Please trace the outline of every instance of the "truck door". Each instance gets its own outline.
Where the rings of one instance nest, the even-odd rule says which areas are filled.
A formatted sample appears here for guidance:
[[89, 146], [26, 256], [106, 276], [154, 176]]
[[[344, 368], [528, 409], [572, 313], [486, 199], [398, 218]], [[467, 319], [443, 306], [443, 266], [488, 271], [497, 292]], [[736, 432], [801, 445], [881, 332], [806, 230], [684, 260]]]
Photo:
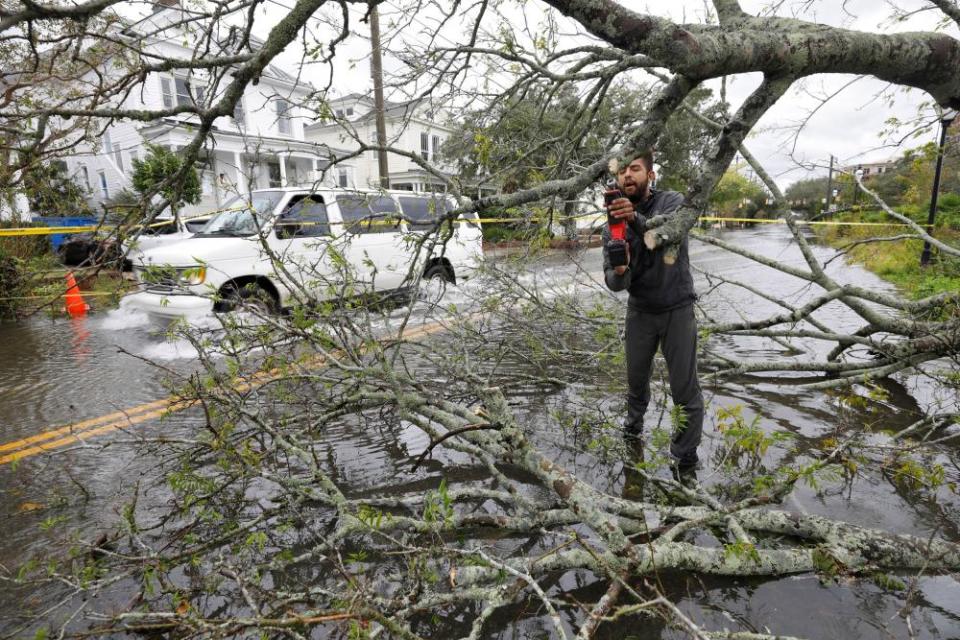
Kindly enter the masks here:
[[330, 283], [332, 272], [329, 256], [329, 244], [332, 236], [325, 202], [322, 196], [315, 194], [294, 197], [275, 222], [273, 230], [274, 237], [271, 242], [280, 264], [275, 267], [277, 277], [287, 290], [301, 293], [315, 295], [324, 291]]
[[367, 290], [374, 288], [378, 290], [393, 289], [401, 286], [410, 265], [410, 253], [407, 248], [397, 206], [391, 196], [385, 194], [352, 192], [337, 195], [336, 199], [343, 222], [346, 238], [346, 257], [355, 273], [358, 283]]

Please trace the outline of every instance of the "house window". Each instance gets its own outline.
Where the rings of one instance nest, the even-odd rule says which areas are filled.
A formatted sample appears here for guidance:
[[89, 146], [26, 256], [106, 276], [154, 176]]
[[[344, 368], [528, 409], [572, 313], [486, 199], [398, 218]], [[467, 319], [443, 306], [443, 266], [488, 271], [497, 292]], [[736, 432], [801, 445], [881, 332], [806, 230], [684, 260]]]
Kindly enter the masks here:
[[112, 149], [110, 134], [109, 129], [104, 131], [102, 139], [102, 143], [103, 147], [102, 150], [104, 154], [109, 154]]
[[334, 111], [337, 118], [343, 118], [345, 114], [343, 109], [338, 109]]
[[240, 126], [245, 124], [245, 116], [244, 105], [242, 97], [241, 97], [234, 106], [233, 117], [234, 120], [237, 125]]
[[81, 166], [80, 168], [84, 191], [87, 193], [91, 193], [92, 191], [90, 182], [89, 169], [85, 166]]
[[440, 136], [436, 135], [432, 135], [432, 152], [435, 162], [439, 156], [441, 144]]
[[188, 106], [194, 103], [191, 93], [191, 87], [189, 82], [183, 79], [177, 78], [175, 79], [176, 95], [176, 101], [178, 106]]
[[281, 134], [291, 134], [290, 107], [290, 103], [283, 99], [276, 99], [276, 110], [278, 121], [278, 129]]
[[122, 173], [124, 170], [123, 158], [121, 148], [119, 144], [113, 144], [113, 150], [114, 156], [117, 166]]
[[337, 183], [339, 187], [344, 188], [350, 188], [350, 168], [338, 168], [338, 179]]
[[174, 105], [174, 97], [172, 83], [172, 79], [165, 77], [161, 77], [161, 84], [163, 104], [164, 108], [172, 108]]
[[101, 195], [104, 198], [109, 198], [109, 189], [105, 172], [100, 170], [98, 173]]
[[422, 159], [426, 160], [430, 160], [429, 143], [429, 134], [425, 132], [420, 133], [421, 148], [420, 153]]
[[347, 117], [352, 116], [353, 116], [354, 112], [353, 108], [352, 107], [348, 107], [345, 112]]
[[165, 108], [172, 108], [175, 104], [178, 106], [193, 106], [203, 101], [205, 94], [205, 87], [195, 85], [188, 80], [181, 78], [161, 78], [161, 84], [163, 99], [163, 104]]

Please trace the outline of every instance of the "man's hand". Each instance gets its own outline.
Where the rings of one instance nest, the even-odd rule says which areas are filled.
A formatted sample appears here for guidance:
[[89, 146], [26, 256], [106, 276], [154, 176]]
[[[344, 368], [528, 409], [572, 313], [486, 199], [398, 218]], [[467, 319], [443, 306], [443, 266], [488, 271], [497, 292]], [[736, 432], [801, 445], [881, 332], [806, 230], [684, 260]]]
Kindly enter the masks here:
[[633, 204], [629, 199], [621, 197], [611, 202], [607, 208], [610, 215], [614, 218], [629, 223], [636, 221], [636, 213]]
[[655, 229], [649, 229], [644, 233], [643, 238], [644, 243], [648, 250], [655, 250], [660, 243], [660, 238]]

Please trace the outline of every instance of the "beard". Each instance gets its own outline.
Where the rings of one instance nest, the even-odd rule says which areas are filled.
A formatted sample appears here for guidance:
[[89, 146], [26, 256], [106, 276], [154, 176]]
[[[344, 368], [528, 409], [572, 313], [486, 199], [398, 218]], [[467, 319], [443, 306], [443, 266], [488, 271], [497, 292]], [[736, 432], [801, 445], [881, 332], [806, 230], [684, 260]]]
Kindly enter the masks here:
[[627, 197], [632, 199], [635, 198], [642, 197], [647, 193], [648, 181], [642, 181], [642, 182], [631, 179], [621, 183], [620, 188]]

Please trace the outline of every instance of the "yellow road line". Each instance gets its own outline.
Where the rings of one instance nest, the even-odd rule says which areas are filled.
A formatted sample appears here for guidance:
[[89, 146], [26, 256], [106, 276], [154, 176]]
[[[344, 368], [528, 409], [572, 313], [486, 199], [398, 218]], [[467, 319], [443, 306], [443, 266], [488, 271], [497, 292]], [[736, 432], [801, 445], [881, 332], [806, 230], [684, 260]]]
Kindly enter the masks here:
[[0, 457], [0, 466], [11, 462], [73, 444], [84, 443], [88, 438], [98, 435], [111, 432], [124, 427], [138, 424], [163, 415], [167, 413], [182, 410], [194, 405], [197, 401], [181, 401], [170, 403], [162, 408], [132, 416], [122, 422], [109, 423], [99, 427], [76, 432], [66, 437], [16, 451], [10, 454]]
[[27, 445], [46, 440], [65, 434], [72, 434], [96, 426], [102, 422], [134, 417], [136, 414], [170, 404], [176, 399], [172, 396], [167, 398], [143, 404], [124, 411], [119, 411], [95, 418], [67, 425], [8, 443], [0, 444], [0, 452], [16, 449]]
[[[95, 418], [67, 425], [0, 445], [0, 452], [14, 451], [0, 457], [0, 466], [25, 458], [73, 444], [83, 443], [89, 438], [141, 423], [171, 413], [184, 410], [196, 405], [198, 401], [169, 396], [164, 398]], [[235, 383], [232, 388], [241, 393], [248, 391], [278, 378], [282, 368], [275, 368], [254, 374], [248, 381]], [[445, 328], [443, 323], [436, 322], [404, 331], [401, 338], [410, 339], [437, 332]], [[321, 355], [309, 359], [302, 365], [308, 368], [315, 368], [327, 362], [327, 356]]]

